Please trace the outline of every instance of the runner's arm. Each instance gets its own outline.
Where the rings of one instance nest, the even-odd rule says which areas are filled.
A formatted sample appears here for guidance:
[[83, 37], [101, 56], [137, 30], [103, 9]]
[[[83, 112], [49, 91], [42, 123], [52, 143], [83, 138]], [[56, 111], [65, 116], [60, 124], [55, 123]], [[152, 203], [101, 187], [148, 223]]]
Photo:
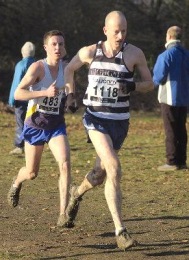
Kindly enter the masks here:
[[139, 49], [138, 60], [138, 61], [136, 65], [136, 68], [139, 73], [140, 77], [140, 81], [138, 82], [136, 82], [136, 91], [143, 92], [145, 93], [146, 92], [150, 91], [154, 89], [154, 87], [151, 74], [149, 68], [148, 68], [146, 59], [144, 53], [140, 50]]
[[65, 80], [66, 94], [73, 93], [75, 92], [74, 73], [85, 64], [90, 64], [94, 55], [95, 49], [96, 49], [96, 45], [90, 45], [92, 46], [87, 46], [80, 49], [78, 52], [67, 65], [64, 72]]
[[57, 95], [58, 93], [58, 91], [55, 85], [55, 82], [49, 86], [49, 88], [45, 90], [34, 91], [30, 91], [29, 87], [42, 79], [43, 71], [42, 64], [41, 66], [40, 62], [36, 62], [31, 65], [20, 83], [17, 88], [15, 92], [14, 96], [16, 100], [29, 100], [34, 98], [45, 97], [53, 97]]

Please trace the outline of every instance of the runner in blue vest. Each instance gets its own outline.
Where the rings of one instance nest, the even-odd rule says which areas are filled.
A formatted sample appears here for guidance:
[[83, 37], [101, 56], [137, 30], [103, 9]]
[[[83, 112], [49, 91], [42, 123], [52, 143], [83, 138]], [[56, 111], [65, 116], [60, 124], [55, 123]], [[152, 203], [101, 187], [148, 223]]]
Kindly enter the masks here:
[[38, 174], [42, 155], [45, 143], [47, 143], [58, 164], [59, 168], [60, 215], [58, 219], [58, 223], [67, 216], [65, 213], [68, 202], [70, 179], [70, 149], [66, 132], [66, 127], [64, 118], [65, 96], [66, 94], [69, 101], [71, 93], [69, 89], [64, 89], [64, 69], [66, 64], [62, 61], [66, 53], [63, 34], [57, 30], [47, 32], [44, 36], [44, 48], [47, 55], [45, 59], [37, 61], [31, 65], [15, 92], [15, 99], [24, 100], [29, 100], [28, 106], [22, 137], [25, 142], [25, 157], [26, 165], [20, 169], [18, 175], [14, 177], [11, 187], [8, 194], [8, 202], [12, 207], [16, 207], [19, 202], [19, 197], [22, 184], [25, 180], [32, 180], [36, 178]]

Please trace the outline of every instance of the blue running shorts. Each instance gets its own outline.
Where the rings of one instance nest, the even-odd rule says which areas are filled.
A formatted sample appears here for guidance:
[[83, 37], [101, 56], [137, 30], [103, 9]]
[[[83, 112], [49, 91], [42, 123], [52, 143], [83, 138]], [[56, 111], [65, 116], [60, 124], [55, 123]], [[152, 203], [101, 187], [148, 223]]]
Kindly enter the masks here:
[[51, 138], [60, 135], [67, 135], [66, 131], [66, 127], [65, 124], [63, 124], [58, 127], [57, 128], [48, 130], [38, 129], [31, 127], [25, 124], [24, 123], [24, 127], [21, 136], [22, 139], [32, 145], [43, 145], [46, 143], [48, 143]]
[[[83, 117], [83, 123], [85, 128], [87, 132], [90, 130], [96, 130], [105, 134], [108, 134], [110, 137], [113, 143], [113, 147], [115, 150], [119, 150], [121, 147], [124, 141], [127, 136], [128, 131], [129, 127], [129, 119], [125, 120], [113, 120], [98, 118], [88, 113], [85, 113]], [[87, 142], [91, 142], [89, 138]]]

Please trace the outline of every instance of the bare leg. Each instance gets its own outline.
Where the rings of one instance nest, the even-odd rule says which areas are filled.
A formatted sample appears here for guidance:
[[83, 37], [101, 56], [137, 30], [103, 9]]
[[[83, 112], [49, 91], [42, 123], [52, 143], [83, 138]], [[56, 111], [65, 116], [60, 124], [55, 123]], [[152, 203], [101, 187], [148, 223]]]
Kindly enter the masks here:
[[77, 195], [79, 196], [83, 196], [85, 192], [86, 192], [98, 185], [101, 185], [103, 182], [106, 176], [106, 172], [101, 163], [101, 161], [99, 157], [97, 156], [94, 167], [85, 177], [83, 181], [79, 187], [77, 189]]
[[80, 203], [85, 192], [89, 191], [89, 190], [98, 185], [102, 184], [105, 178], [106, 174], [106, 173], [101, 164], [99, 157], [97, 157], [94, 169], [89, 172], [85, 177], [83, 181], [79, 187], [73, 186], [72, 187], [70, 191], [70, 197], [68, 206], [66, 210], [67, 216], [68, 216], [68, 220], [61, 221], [63, 224], [61, 226], [73, 227], [74, 225], [74, 221], [77, 215]]
[[13, 182], [7, 196], [8, 201], [9, 205], [15, 207], [18, 205], [19, 201], [19, 196], [23, 181], [28, 180], [34, 179], [38, 174], [40, 162], [43, 149], [43, 144], [42, 146], [38, 146], [30, 145], [29, 143], [25, 143], [25, 154], [26, 166], [21, 168], [19, 171], [18, 175], [15, 177], [14, 176]]
[[[112, 177], [114, 176], [109, 176], [111, 177], [107, 177], [105, 185], [105, 195], [107, 203], [113, 219], [115, 227], [116, 230], [118, 231], [124, 228], [124, 224], [122, 220], [121, 210], [122, 200], [122, 196], [120, 186], [120, 177], [118, 176]], [[111, 174], [111, 171], [108, 172]]]
[[112, 142], [109, 136], [93, 130], [90, 130], [89, 133], [90, 138], [101, 161], [106, 171], [106, 175], [107, 177], [105, 185], [105, 195], [107, 203], [113, 219], [115, 227], [116, 230], [120, 230], [124, 228], [124, 224], [122, 220], [121, 212], [122, 196], [120, 186], [121, 172], [121, 168], [117, 153], [113, 150]]
[[66, 136], [60, 135], [53, 138], [49, 141], [49, 146], [57, 162], [58, 162], [60, 175], [59, 179], [59, 183], [60, 203], [60, 215], [65, 214], [69, 196], [69, 188], [71, 179], [70, 170], [70, 150], [68, 141]]
[[35, 178], [38, 175], [39, 167], [44, 146], [42, 145], [38, 146], [30, 145], [29, 143], [25, 142], [25, 154], [26, 166], [21, 168], [19, 171], [17, 178], [15, 180], [15, 186], [19, 187], [18, 186], [24, 181], [27, 180], [31, 180]]
[[[106, 200], [114, 222], [115, 228], [118, 232], [124, 228], [124, 224], [122, 220], [121, 213], [122, 196], [120, 186], [121, 172], [121, 168], [117, 153], [118, 152], [114, 151], [110, 137], [99, 132], [90, 129], [89, 134], [97, 153], [97, 157], [94, 168], [87, 174], [79, 187], [74, 191], [74, 195], [72, 197], [78, 198], [84, 195], [88, 191], [94, 187], [98, 185], [102, 184], [106, 176], [105, 190], [105, 194]], [[75, 207], [75, 201], [70, 203], [71, 212], [73, 208], [73, 204]], [[73, 214], [75, 219], [76, 214]]]
[[119, 248], [125, 250], [137, 244], [137, 242], [131, 238], [124, 225], [122, 218], [121, 209], [122, 201], [122, 197], [120, 185], [121, 175], [121, 166], [118, 157], [117, 153], [113, 148], [112, 142], [109, 135], [103, 134], [97, 131], [89, 130], [89, 135], [92, 142], [101, 161], [105, 169], [107, 178], [106, 177], [105, 190], [105, 195], [108, 206], [114, 223], [115, 229], [116, 241]]

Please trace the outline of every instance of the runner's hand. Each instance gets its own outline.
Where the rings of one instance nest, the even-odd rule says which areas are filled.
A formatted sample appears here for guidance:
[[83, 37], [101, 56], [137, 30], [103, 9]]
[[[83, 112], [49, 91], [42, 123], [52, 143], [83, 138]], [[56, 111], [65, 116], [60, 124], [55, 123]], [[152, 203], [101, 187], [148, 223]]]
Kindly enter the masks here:
[[56, 81], [54, 81], [49, 87], [47, 90], [47, 97], [56, 97], [54, 96], [58, 95], [59, 91], [57, 87], [56, 89]]
[[124, 94], [128, 94], [133, 91], [135, 91], [136, 87], [136, 83], [132, 81], [128, 81], [123, 79], [120, 79], [116, 81], [119, 83], [120, 90], [121, 89]]
[[73, 93], [69, 93], [67, 96], [66, 105], [66, 111], [69, 112], [74, 113], [78, 110], [78, 106], [77, 105], [76, 100]]

